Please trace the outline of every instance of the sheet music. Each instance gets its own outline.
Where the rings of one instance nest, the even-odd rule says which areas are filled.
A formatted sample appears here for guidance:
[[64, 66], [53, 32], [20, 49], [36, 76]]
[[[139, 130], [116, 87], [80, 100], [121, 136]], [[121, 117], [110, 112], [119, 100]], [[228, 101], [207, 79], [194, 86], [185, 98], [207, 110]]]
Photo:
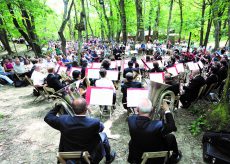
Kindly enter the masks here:
[[91, 69], [92, 68], [101, 68], [101, 63], [94, 62], [93, 61]]
[[146, 64], [151, 70], [153, 67], [153, 63], [151, 62], [146, 62]]
[[198, 63], [194, 63], [194, 66], [195, 70], [199, 70], [200, 69], [198, 65]]
[[150, 73], [149, 76], [150, 76], [150, 80], [153, 81], [160, 83], [164, 83], [163, 77], [163, 73]]
[[88, 71], [88, 78], [95, 79], [99, 79], [100, 75], [99, 77], [99, 73], [100, 69], [87, 69]]
[[115, 69], [113, 68], [117, 68], [117, 62], [115, 61], [111, 61], [111, 63], [110, 68]]
[[177, 67], [169, 67], [171, 68], [167, 68], [167, 71], [173, 75], [173, 76], [177, 76], [178, 74], [176, 68]]
[[121, 64], [122, 60], [116, 60], [117, 66], [121, 66]]
[[90, 100], [90, 104], [93, 105], [105, 105], [112, 106], [113, 98], [113, 89], [101, 89], [93, 88], [91, 89]]
[[61, 66], [60, 67], [58, 73], [59, 74], [65, 74], [67, 70], [67, 67]]
[[164, 67], [163, 62], [162, 64], [161, 60], [157, 60], [157, 61], [159, 65], [159, 67]]
[[141, 99], [142, 100], [144, 98], [148, 98], [148, 90], [146, 89], [138, 89], [130, 88], [132, 89], [127, 89], [127, 106], [130, 107], [137, 107]]
[[184, 66], [183, 63], [179, 63], [175, 65], [178, 72], [178, 73], [185, 72]]
[[72, 77], [72, 75], [73, 71], [77, 70], [81, 72], [81, 68], [79, 67], [72, 67], [70, 71], [69, 76]]
[[118, 76], [119, 72], [118, 71], [108, 70], [107, 71], [107, 75], [106, 76], [108, 79], [117, 81], [118, 80]]
[[[198, 65], [194, 65], [196, 64], [192, 62], [189, 62], [187, 63], [189, 70], [195, 70], [199, 69]], [[198, 68], [197, 69], [197, 67], [198, 67]]]

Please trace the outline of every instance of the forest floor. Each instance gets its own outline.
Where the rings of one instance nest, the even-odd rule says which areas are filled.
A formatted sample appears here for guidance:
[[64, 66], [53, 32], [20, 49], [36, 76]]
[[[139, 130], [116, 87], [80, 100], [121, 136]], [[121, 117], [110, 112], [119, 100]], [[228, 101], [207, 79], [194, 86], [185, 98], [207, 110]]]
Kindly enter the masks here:
[[[49, 126], [43, 120], [45, 115], [53, 106], [57, 100], [51, 101], [43, 101], [39, 103], [33, 103], [32, 88], [31, 86], [20, 88], [16, 88], [8, 86], [0, 87], [0, 164], [26, 163], [37, 164], [41, 164], [56, 163], [56, 153], [58, 150], [58, 146], [60, 137], [60, 133]], [[196, 117], [189, 112], [183, 109], [178, 109], [175, 115], [175, 120], [178, 130], [175, 134], [177, 139], [178, 145], [183, 154], [181, 164], [203, 164], [202, 153], [202, 145], [201, 141], [202, 135], [194, 136], [190, 133], [189, 128], [191, 123]], [[106, 128], [105, 130], [110, 139], [112, 149], [118, 153], [114, 163], [127, 163], [128, 148], [129, 136], [128, 127], [126, 119], [127, 115], [121, 104], [119, 103], [111, 119], [105, 118], [102, 119]], [[26, 45], [18, 45], [17, 48], [20, 55], [24, 55]], [[98, 108], [92, 107], [94, 117], [99, 117]], [[117, 102], [122, 102], [121, 101], [121, 94], [118, 90], [117, 95]], [[1, 52], [0, 52], [0, 57], [6, 54]], [[34, 53], [30, 52], [26, 54], [32, 55]]]
[[[56, 153], [58, 149], [60, 134], [57, 130], [55, 130], [46, 124], [43, 119], [47, 112], [51, 109], [55, 102], [56, 101], [43, 101], [39, 103], [33, 103], [32, 88], [31, 86], [20, 88], [16, 88], [8, 86], [0, 87], [0, 160], [2, 164], [25, 163], [41, 164], [56, 163]], [[198, 164], [202, 163], [202, 152], [201, 135], [197, 136], [192, 136], [189, 130], [189, 126], [194, 117], [187, 111], [183, 109], [179, 109], [175, 115], [175, 120], [178, 130], [175, 134], [177, 139], [178, 145], [183, 154], [183, 157], [180, 163], [183, 164]], [[115, 111], [111, 120], [107, 118], [102, 119], [106, 127], [105, 131], [111, 139], [110, 138], [111, 148], [117, 152], [115, 163], [126, 163], [128, 152], [128, 143], [130, 138], [129, 136], [128, 127], [126, 119], [126, 113], [120, 103]], [[92, 107], [94, 113], [94, 117], [100, 117], [96, 107]], [[121, 95], [118, 90], [117, 98], [119, 103]]]

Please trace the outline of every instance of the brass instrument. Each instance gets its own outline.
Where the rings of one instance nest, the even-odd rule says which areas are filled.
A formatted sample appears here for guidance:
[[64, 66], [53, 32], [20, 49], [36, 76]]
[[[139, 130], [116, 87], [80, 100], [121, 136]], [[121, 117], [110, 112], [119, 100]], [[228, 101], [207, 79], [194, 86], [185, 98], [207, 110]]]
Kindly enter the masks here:
[[174, 109], [175, 95], [172, 91], [167, 90], [167, 88], [171, 85], [165, 84], [164, 84], [152, 81], [148, 81], [149, 91], [149, 98], [152, 103], [154, 111], [154, 112], [152, 116], [153, 119], [163, 119], [164, 117], [164, 113], [162, 109], [161, 108], [163, 101], [165, 101], [169, 104], [169, 108], [172, 114], [173, 114]]

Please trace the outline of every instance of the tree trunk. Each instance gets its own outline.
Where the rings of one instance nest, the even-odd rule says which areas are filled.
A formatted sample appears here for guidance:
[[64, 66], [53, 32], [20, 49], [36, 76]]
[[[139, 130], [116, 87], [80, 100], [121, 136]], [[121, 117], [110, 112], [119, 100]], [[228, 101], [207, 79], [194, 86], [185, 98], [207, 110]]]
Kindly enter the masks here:
[[[126, 27], [127, 29], [126, 24], [126, 20], [125, 5], [125, 0], [121, 0], [119, 1], [120, 9], [120, 13], [119, 11], [120, 15], [122, 28], [122, 30], [123, 41], [126, 45], [127, 41], [127, 32]], [[121, 35], [117, 36], [120, 37], [120, 36]]]
[[119, 43], [120, 42], [120, 38], [121, 30], [118, 30], [116, 36], [116, 42]]
[[36, 34], [35, 29], [34, 17], [33, 17], [31, 13], [30, 17], [25, 9], [24, 10], [23, 4], [19, 4], [21, 12], [22, 12], [22, 17], [26, 19], [23, 19], [22, 22], [23, 24], [27, 30], [27, 34], [19, 24], [16, 18], [14, 11], [10, 2], [7, 2], [7, 7], [9, 11], [12, 16], [14, 26], [16, 27], [19, 32], [24, 38], [32, 48], [32, 49], [37, 57], [41, 55], [41, 48], [39, 44], [38, 43], [38, 38]]
[[204, 19], [205, 14], [206, 4], [206, 0], [203, 0], [202, 5], [202, 9], [201, 22], [200, 37], [200, 46], [204, 45], [203, 44], [204, 30], [205, 17]]
[[60, 36], [62, 49], [63, 54], [66, 55], [66, 39], [63, 33], [65, 29], [67, 23], [70, 18], [71, 9], [72, 9], [74, 2], [74, 0], [72, 0], [72, 1], [70, 5], [69, 10], [67, 10], [68, 8], [68, 1], [63, 0], [64, 4], [64, 9], [65, 13], [64, 14], [65, 18], [63, 17], [64, 18], [60, 28], [58, 32], [59, 36]]
[[158, 3], [157, 8], [155, 21], [154, 30], [155, 31], [154, 34], [156, 35], [155, 39], [158, 39], [159, 34], [158, 30], [159, 32], [159, 25], [160, 11], [160, 0], [158, 0]]
[[69, 35], [71, 42], [74, 38], [74, 35], [73, 30], [72, 21], [73, 20], [69, 19], [68, 24], [69, 31]]
[[1, 24], [2, 28], [0, 28], [0, 40], [2, 43], [5, 49], [8, 53], [10, 56], [13, 52], [11, 49], [7, 35], [7, 32], [3, 26], [3, 20], [1, 16], [0, 17], [0, 26]]
[[228, 5], [228, 50], [230, 50], [230, 2]]
[[169, 17], [167, 27], [167, 35], [166, 44], [168, 44], [169, 39], [169, 35], [171, 22], [172, 12], [173, 4], [174, 0], [171, 0], [170, 4]]
[[92, 37], [94, 37], [94, 33], [92, 27], [90, 23], [89, 14], [89, 9], [88, 0], [86, 0], [87, 8], [87, 18], [86, 16], [87, 23], [89, 26], [89, 27]]
[[204, 43], [205, 49], [207, 46], [208, 42], [211, 29], [212, 23], [212, 21], [211, 8], [209, 12], [209, 16], [208, 23], [206, 33]]
[[106, 13], [104, 1], [103, 2], [102, 6], [105, 19], [107, 24], [108, 32], [108, 39], [110, 42], [111, 38], [111, 28], [109, 19]]
[[143, 17], [142, 8], [142, 4], [143, 0], [135, 0], [136, 9], [137, 21], [137, 29], [136, 40], [142, 42], [146, 41], [145, 40], [144, 31], [144, 24]]
[[183, 7], [182, 0], [179, 0], [180, 16], [180, 24], [179, 37], [179, 44], [181, 41], [181, 37], [183, 25]]
[[149, 15], [149, 19], [148, 26], [149, 24], [148, 29], [148, 42], [150, 40], [151, 34], [152, 20], [153, 16], [152, 18], [153, 12], [153, 1], [150, 1], [150, 8]]

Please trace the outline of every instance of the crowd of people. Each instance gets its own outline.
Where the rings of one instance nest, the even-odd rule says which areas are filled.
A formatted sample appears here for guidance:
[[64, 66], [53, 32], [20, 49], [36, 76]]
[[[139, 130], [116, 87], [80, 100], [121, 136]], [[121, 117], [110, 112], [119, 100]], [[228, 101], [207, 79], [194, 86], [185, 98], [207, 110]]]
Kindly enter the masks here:
[[[64, 152], [73, 151], [89, 151], [91, 157], [92, 163], [99, 163], [104, 156], [106, 157], [106, 163], [110, 163], [114, 160], [116, 153], [111, 150], [107, 136], [103, 131], [104, 127], [100, 120], [93, 118], [88, 118], [86, 114], [88, 109], [85, 97], [88, 86], [105, 87], [113, 88], [113, 109], [116, 109], [117, 93], [117, 89], [120, 88], [123, 95], [122, 100], [123, 106], [129, 114], [133, 112], [127, 105], [127, 88], [149, 88], [142, 79], [149, 78], [148, 74], [159, 72], [164, 73], [164, 83], [169, 85], [168, 90], [170, 90], [176, 95], [180, 95], [181, 108], [188, 108], [197, 97], [202, 86], [206, 85], [206, 93], [210, 91], [211, 84], [216, 84], [214, 87], [219, 90], [218, 95], [220, 98], [221, 96], [228, 73], [228, 51], [224, 48], [214, 52], [211, 47], [207, 48], [199, 47], [200, 48], [193, 47], [189, 49], [182, 44], [177, 43], [169, 46], [156, 40], [147, 42], [147, 44], [141, 43], [134, 43], [133, 40], [129, 40], [126, 45], [114, 43], [105, 43], [97, 38], [91, 38], [88, 43], [84, 43], [81, 48], [76, 42], [67, 42], [66, 55], [61, 51], [60, 42], [50, 41], [47, 49], [46, 56], [42, 58], [32, 58], [27, 56], [10, 58], [3, 58], [0, 68], [0, 79], [2, 84], [8, 83], [17, 87], [27, 85], [25, 78], [31, 78], [35, 87], [42, 92], [43, 86], [47, 86], [57, 91], [61, 90], [70, 84], [76, 83], [76, 88], [70, 92], [78, 92], [81, 98], [74, 98], [71, 103], [75, 116], [66, 115], [56, 116], [60, 109], [59, 103], [46, 115], [45, 120], [50, 126], [60, 131], [61, 135], [59, 150]], [[129, 145], [129, 151], [128, 162], [133, 163], [141, 163], [141, 159], [143, 152], [150, 152], [166, 150], [172, 150], [173, 152], [170, 158], [170, 163], [176, 163], [181, 160], [182, 154], [178, 148], [175, 136], [170, 133], [177, 130], [168, 104], [164, 101], [162, 108], [167, 121], [157, 120], [151, 120], [151, 114], [154, 109], [151, 101], [147, 98], [140, 101], [135, 114], [131, 114], [128, 118], [128, 125], [131, 138]], [[88, 78], [87, 72], [87, 68], [91, 68], [94, 62], [101, 62], [100, 72], [99, 70], [100, 79], [96, 79]], [[179, 78], [170, 73], [167, 68], [173, 67], [179, 63], [183, 63], [186, 72]], [[109, 70], [119, 70], [118, 79], [114, 81], [107, 78], [107, 74]], [[190, 62], [196, 63], [201, 62], [203, 66], [190, 70], [186, 65]], [[149, 163], [162, 163], [162, 159], [156, 159], [148, 160]], [[66, 72], [59, 73], [60, 67], [66, 67]], [[112, 68], [111, 64], [112, 62], [121, 63]], [[64, 90], [62, 96], [70, 93]], [[78, 70], [71, 71], [73, 68], [81, 68]], [[147, 63], [151, 63], [151, 69]], [[105, 106], [105, 111], [108, 110]], [[78, 55], [80, 49], [80, 54]]]

